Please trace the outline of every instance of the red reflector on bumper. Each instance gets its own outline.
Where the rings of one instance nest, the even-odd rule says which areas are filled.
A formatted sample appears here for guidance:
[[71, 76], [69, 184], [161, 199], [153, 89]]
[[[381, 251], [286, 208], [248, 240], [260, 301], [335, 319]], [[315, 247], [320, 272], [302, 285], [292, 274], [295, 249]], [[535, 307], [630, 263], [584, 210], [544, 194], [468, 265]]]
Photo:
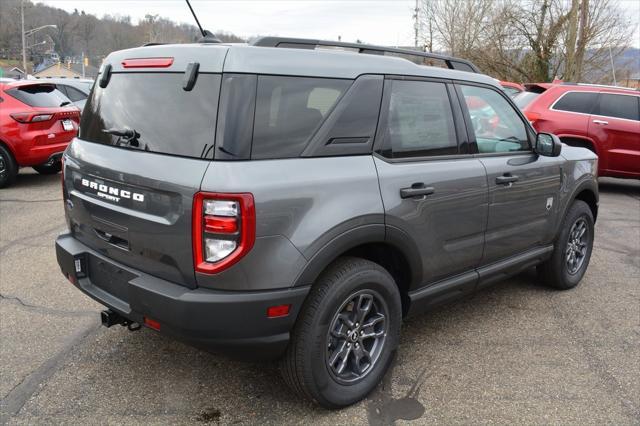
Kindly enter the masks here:
[[288, 305], [284, 305], [272, 306], [267, 309], [267, 317], [270, 318], [274, 318], [287, 316], [289, 313], [291, 305], [287, 304]]
[[146, 317], [144, 317], [144, 324], [149, 327], [155, 330], [159, 331], [161, 327], [161, 325], [159, 322]]

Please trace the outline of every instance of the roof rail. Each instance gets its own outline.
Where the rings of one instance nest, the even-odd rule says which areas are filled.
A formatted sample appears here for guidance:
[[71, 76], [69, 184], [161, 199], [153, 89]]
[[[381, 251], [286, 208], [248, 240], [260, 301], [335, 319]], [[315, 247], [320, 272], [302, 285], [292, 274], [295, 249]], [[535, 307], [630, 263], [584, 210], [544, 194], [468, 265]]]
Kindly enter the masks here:
[[606, 85], [599, 84], [581, 83], [565, 82], [560, 83], [564, 85], [587, 86], [585, 87], [596, 87], [607, 88], [623, 90], [638, 91], [640, 91], [640, 88], [634, 88], [622, 86]]
[[443, 61], [449, 69], [480, 73], [480, 70], [471, 62], [467, 60], [448, 56], [414, 50], [379, 46], [365, 44], [340, 42], [312, 39], [292, 38], [267, 36], [265, 37], [259, 37], [250, 41], [248, 45], [263, 47], [277, 47], [307, 49], [311, 50], [321, 47], [331, 47], [347, 49], [356, 49], [358, 53], [380, 55], [390, 54], [390, 56], [411, 56], [416, 58], [431, 59]]

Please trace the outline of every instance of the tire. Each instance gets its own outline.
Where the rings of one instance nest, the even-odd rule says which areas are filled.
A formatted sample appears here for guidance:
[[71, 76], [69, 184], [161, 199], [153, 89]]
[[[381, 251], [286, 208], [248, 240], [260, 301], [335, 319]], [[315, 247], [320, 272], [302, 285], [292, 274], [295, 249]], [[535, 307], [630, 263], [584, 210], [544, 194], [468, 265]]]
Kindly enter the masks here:
[[[323, 272], [312, 288], [298, 317], [287, 351], [281, 362], [281, 370], [285, 381], [297, 394], [306, 396], [326, 408], [338, 408], [350, 405], [362, 399], [374, 389], [384, 376], [395, 354], [399, 339], [402, 311], [399, 291], [391, 275], [378, 264], [364, 259], [345, 257], [337, 260]], [[331, 358], [337, 354], [347, 354], [348, 361], [343, 371], [338, 373], [344, 357], [338, 357], [331, 368]], [[359, 312], [367, 312], [361, 325], [356, 319]], [[363, 356], [363, 349], [369, 351], [370, 358]], [[370, 308], [358, 310], [355, 304]], [[356, 354], [360, 355], [360, 362], [356, 363]], [[377, 337], [366, 337], [367, 334], [377, 334]], [[329, 332], [333, 325], [334, 334]], [[353, 324], [347, 326], [349, 319]], [[365, 326], [374, 322], [374, 326]], [[380, 314], [385, 318], [381, 321]]]
[[41, 165], [33, 166], [31, 167], [39, 173], [39, 174], [46, 175], [51, 175], [56, 174], [60, 172], [62, 167], [61, 161], [57, 161], [50, 165]]
[[0, 188], [4, 188], [8, 187], [14, 183], [18, 173], [18, 166], [13, 157], [6, 147], [0, 145]]
[[[557, 289], [566, 290], [576, 287], [579, 283], [587, 270], [593, 248], [594, 232], [594, 222], [593, 215], [588, 205], [584, 201], [575, 200], [569, 209], [564, 219], [551, 257], [538, 267], [540, 276], [546, 284]], [[582, 237], [577, 244], [576, 236], [582, 232]]]

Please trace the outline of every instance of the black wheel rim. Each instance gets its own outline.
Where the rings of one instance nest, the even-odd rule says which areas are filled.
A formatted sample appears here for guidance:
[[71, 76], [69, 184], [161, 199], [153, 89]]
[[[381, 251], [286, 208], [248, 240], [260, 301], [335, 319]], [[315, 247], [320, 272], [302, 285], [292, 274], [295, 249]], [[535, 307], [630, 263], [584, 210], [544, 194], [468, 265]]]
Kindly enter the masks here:
[[584, 218], [580, 218], [575, 221], [570, 230], [566, 246], [565, 255], [567, 271], [571, 275], [578, 273], [584, 264], [587, 255], [589, 242], [589, 228], [585, 219]]
[[388, 309], [386, 303], [377, 292], [370, 290], [361, 290], [348, 297], [339, 308], [331, 321], [326, 343], [325, 362], [330, 375], [338, 382], [351, 384], [364, 378], [375, 366], [383, 349], [386, 339], [388, 327]]

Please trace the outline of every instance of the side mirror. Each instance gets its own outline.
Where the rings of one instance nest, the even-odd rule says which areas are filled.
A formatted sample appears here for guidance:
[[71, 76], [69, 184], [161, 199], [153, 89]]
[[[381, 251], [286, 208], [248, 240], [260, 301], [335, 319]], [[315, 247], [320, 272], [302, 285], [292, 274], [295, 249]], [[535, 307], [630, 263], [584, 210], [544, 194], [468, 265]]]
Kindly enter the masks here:
[[535, 146], [535, 152], [540, 155], [545, 156], [551, 157], [555, 157], [559, 156], [561, 152], [562, 144], [558, 137], [553, 134], [547, 133], [538, 133], [537, 136]]

